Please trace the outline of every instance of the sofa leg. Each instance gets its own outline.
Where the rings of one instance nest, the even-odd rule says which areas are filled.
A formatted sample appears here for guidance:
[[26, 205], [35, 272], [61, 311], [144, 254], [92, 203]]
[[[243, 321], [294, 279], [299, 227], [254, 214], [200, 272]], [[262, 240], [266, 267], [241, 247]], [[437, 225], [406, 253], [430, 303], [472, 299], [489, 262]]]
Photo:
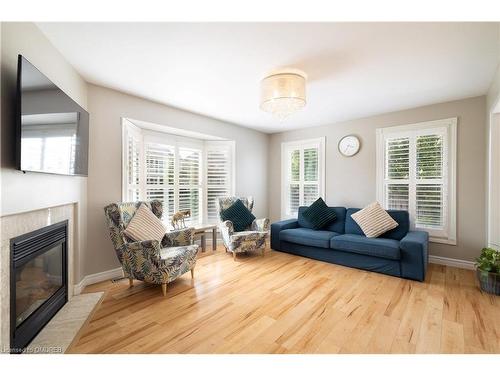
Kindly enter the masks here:
[[190, 270], [191, 272], [191, 278], [194, 279], [194, 267]]
[[236, 252], [233, 252], [233, 260], [236, 261]]
[[133, 278], [129, 278], [129, 287], [133, 287]]
[[163, 296], [166, 296], [167, 290], [167, 283], [162, 283], [162, 290]]
[[261, 252], [262, 257], [264, 257], [265, 253], [265, 249], [263, 248]]

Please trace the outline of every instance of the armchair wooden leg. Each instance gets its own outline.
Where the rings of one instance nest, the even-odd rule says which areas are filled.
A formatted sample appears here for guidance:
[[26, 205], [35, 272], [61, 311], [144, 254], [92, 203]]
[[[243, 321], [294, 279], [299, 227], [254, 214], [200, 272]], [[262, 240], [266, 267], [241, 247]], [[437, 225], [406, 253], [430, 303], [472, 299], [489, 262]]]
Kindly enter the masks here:
[[265, 249], [263, 248], [261, 252], [262, 257], [264, 257], [265, 253]]
[[133, 287], [133, 278], [129, 278], [129, 287]]
[[160, 286], [162, 286], [162, 290], [163, 296], [166, 296], [167, 290], [167, 283], [164, 283]]
[[191, 272], [191, 278], [194, 279], [194, 267], [190, 270]]
[[236, 252], [233, 251], [233, 260], [236, 261]]

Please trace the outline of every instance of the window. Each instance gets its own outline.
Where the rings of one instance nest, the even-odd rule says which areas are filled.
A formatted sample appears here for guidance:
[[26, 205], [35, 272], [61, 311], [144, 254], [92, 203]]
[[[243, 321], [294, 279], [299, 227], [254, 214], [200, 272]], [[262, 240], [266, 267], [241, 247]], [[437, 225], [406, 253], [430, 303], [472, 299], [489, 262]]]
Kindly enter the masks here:
[[142, 129], [129, 122], [124, 120], [123, 133], [123, 201], [150, 200], [157, 199], [163, 202], [164, 208], [164, 219], [169, 221], [174, 213], [180, 210], [191, 210], [191, 217], [186, 221], [192, 224], [207, 222], [213, 223], [218, 221], [216, 201], [218, 197], [233, 195], [233, 167], [234, 141], [210, 141], [173, 135]]
[[456, 240], [455, 174], [456, 166], [456, 129], [457, 119], [453, 118], [409, 125], [377, 129], [377, 200], [387, 209], [399, 209], [409, 211], [412, 228], [428, 231], [432, 241], [455, 244]]
[[324, 197], [324, 138], [282, 143], [282, 213], [282, 218], [292, 217], [296, 217], [299, 206], [308, 205], [312, 203], [319, 197]]

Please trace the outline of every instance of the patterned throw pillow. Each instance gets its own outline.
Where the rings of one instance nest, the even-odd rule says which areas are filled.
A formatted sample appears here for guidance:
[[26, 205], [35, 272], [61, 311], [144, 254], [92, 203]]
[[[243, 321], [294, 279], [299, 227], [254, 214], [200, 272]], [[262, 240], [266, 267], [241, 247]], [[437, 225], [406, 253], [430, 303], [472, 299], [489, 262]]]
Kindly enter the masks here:
[[124, 231], [125, 235], [135, 241], [157, 240], [161, 243], [162, 240], [167, 231], [161, 220], [149, 209], [147, 205], [141, 204], [135, 213], [128, 225]]
[[352, 219], [359, 225], [366, 237], [377, 237], [386, 232], [397, 227], [398, 223], [380, 206], [378, 202], [374, 202], [361, 210], [351, 215]]
[[221, 216], [223, 221], [228, 220], [232, 222], [233, 226], [235, 232], [239, 232], [244, 231], [251, 225], [255, 217], [247, 207], [243, 203], [240, 199], [237, 199], [232, 205], [225, 210], [221, 212]]
[[302, 215], [313, 227], [315, 230], [319, 230], [330, 223], [336, 219], [336, 213], [328, 207], [321, 197], [314, 202], [306, 209], [304, 211]]

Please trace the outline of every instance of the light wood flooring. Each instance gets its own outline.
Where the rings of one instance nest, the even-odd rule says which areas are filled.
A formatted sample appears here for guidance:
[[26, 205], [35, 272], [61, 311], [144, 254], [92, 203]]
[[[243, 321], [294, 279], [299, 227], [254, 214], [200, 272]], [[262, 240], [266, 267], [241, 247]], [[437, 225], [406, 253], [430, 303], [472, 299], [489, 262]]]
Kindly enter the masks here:
[[127, 279], [114, 283], [110, 281], [86, 287], [85, 292], [105, 291], [106, 295], [102, 303], [70, 349], [71, 353], [500, 353], [500, 298], [480, 292], [476, 285], [475, 276], [472, 271], [430, 264], [426, 282], [422, 283], [344, 267], [269, 250], [264, 255], [239, 255], [236, 261], [222, 250], [213, 253], [209, 250], [198, 259], [193, 282], [189, 272], [168, 286], [167, 297], [163, 297], [160, 286], [153, 286], [136, 281], [131, 289]]

